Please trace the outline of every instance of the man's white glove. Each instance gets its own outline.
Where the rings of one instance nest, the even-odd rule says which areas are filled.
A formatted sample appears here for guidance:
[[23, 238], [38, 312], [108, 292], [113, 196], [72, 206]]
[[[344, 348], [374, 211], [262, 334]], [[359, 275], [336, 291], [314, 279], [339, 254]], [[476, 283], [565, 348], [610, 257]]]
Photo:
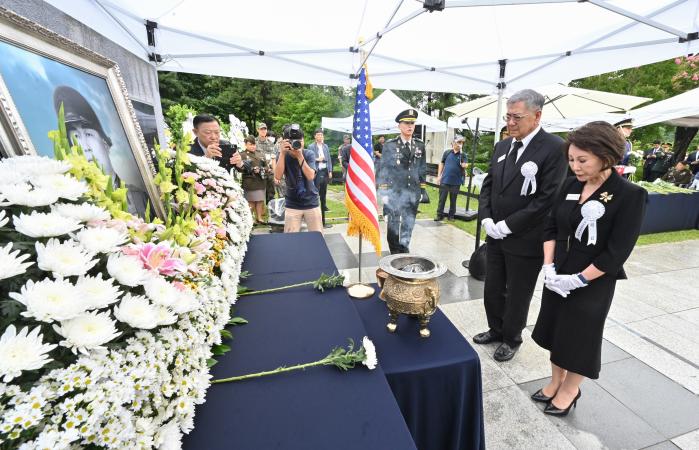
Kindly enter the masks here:
[[500, 232], [494, 222], [491, 218], [487, 218], [482, 221], [483, 228], [484, 226], [486, 233], [489, 237], [495, 239], [502, 239], [505, 237]]
[[553, 288], [556, 288], [561, 291], [568, 292], [588, 285], [582, 281], [576, 273], [571, 275], [557, 275], [555, 279], [551, 282], [547, 284], [547, 287], [555, 292], [558, 292]]
[[512, 232], [504, 220], [502, 220], [495, 224], [495, 225], [500, 233], [503, 237], [503, 238], [512, 233]]
[[543, 264], [542, 268], [544, 275], [544, 280], [547, 281], [545, 280], [553, 281], [557, 275], [556, 272], [554, 263], [549, 263], [551, 264]]

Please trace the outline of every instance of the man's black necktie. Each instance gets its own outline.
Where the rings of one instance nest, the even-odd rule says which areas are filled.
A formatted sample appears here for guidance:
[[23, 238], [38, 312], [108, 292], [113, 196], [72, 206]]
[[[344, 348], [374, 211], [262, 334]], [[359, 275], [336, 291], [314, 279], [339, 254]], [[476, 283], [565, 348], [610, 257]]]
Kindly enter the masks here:
[[504, 175], [504, 180], [509, 180], [509, 178], [515, 170], [518, 150], [523, 146], [523, 142], [519, 141], [515, 141], [513, 147], [508, 154], [505, 162]]

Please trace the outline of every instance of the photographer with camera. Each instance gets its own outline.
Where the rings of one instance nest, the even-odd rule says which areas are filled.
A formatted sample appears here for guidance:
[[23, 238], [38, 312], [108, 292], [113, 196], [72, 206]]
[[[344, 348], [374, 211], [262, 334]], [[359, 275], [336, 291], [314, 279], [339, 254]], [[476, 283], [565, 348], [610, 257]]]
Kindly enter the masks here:
[[245, 147], [245, 152], [242, 152], [241, 158], [245, 162], [249, 162], [250, 166], [251, 172], [242, 176], [242, 186], [247, 200], [255, 218], [256, 224], [265, 225], [264, 217], [265, 213], [265, 199], [267, 168], [267, 163], [265, 155], [263, 151], [257, 149], [255, 136], [249, 135], [244, 139]]
[[237, 147], [224, 140], [220, 140], [221, 130], [219, 122], [214, 116], [206, 114], [199, 114], [193, 118], [193, 132], [195, 139], [190, 148], [190, 153], [197, 156], [203, 156], [214, 159], [219, 160], [219, 165], [227, 170], [234, 168], [244, 174], [250, 173], [250, 165], [244, 163], [241, 156], [237, 151]]
[[283, 137], [279, 144], [279, 153], [274, 170], [275, 182], [280, 182], [283, 175], [286, 180], [285, 205], [285, 225], [284, 232], [300, 232], [302, 219], [306, 221], [308, 231], [315, 231], [322, 232], [322, 218], [319, 203], [318, 191], [314, 183], [316, 168], [315, 156], [313, 151], [304, 148], [304, 133], [298, 124], [288, 124], [283, 127]]

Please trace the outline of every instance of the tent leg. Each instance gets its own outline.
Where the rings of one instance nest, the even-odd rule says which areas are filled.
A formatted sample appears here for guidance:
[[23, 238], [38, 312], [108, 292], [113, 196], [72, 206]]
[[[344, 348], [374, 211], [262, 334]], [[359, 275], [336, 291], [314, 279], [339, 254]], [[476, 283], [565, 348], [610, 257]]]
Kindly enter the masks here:
[[502, 110], [502, 106], [504, 91], [506, 87], [505, 78], [505, 72], [507, 61], [508, 60], [504, 59], [499, 61], [499, 81], [497, 85], [498, 89], [498, 98], [495, 128], [494, 144], [498, 143], [501, 135], [500, 131], [501, 125]]

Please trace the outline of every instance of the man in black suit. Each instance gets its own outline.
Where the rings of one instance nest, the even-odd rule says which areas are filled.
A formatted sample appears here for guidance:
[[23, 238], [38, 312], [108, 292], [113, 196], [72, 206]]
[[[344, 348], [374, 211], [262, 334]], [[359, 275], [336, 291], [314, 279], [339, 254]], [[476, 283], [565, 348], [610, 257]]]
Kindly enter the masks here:
[[474, 343], [502, 342], [493, 355], [496, 361], [505, 361], [512, 359], [522, 342], [521, 332], [524, 328], [532, 295], [543, 260], [543, 229], [545, 220], [551, 208], [555, 192], [565, 176], [566, 164], [562, 139], [543, 130], [539, 124], [545, 97], [537, 92], [527, 89], [516, 93], [508, 99], [505, 120], [510, 137], [498, 143], [495, 148], [488, 174], [483, 183], [479, 199], [479, 218], [487, 234], [487, 259], [484, 300], [489, 330], [474, 336]]
[[692, 174], [696, 176], [699, 171], [699, 145], [694, 152], [689, 153], [685, 159], [685, 163], [688, 164]]
[[[193, 132], [195, 136], [195, 140], [190, 147], [190, 153], [197, 156], [204, 156], [209, 158], [220, 159], [222, 155], [220, 146], [226, 142], [220, 140], [221, 130], [218, 120], [213, 116], [206, 114], [199, 114], [193, 118]], [[250, 172], [249, 161], [243, 161], [239, 152], [235, 152], [230, 158], [229, 162], [230, 166], [242, 172]]]
[[651, 170], [653, 166], [657, 161], [658, 155], [662, 154], [661, 143], [658, 139], [653, 142], [653, 148], [644, 151], [643, 160], [644, 159], [642, 181], [650, 181], [651, 174]]

